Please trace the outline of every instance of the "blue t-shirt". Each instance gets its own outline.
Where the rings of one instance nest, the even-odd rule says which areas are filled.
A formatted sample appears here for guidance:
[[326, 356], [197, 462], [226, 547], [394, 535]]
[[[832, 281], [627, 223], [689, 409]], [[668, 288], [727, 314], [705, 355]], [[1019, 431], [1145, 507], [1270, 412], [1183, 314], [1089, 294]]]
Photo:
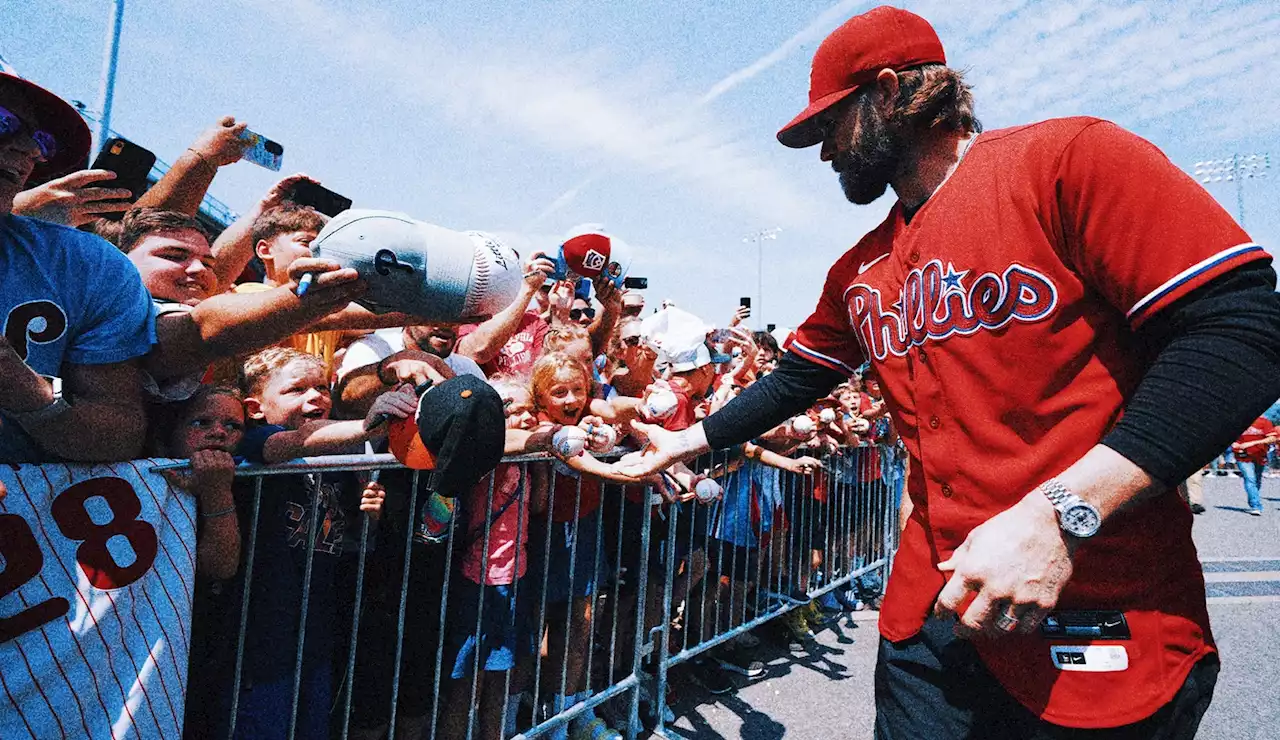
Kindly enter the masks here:
[[[61, 377], [65, 364], [96, 365], [119, 363], [146, 355], [155, 341], [154, 307], [134, 265], [118, 249], [95, 235], [58, 225], [15, 215], [0, 216], [0, 325], [8, 341], [38, 374]], [[0, 427], [0, 462], [37, 462], [47, 458], [18, 424], [5, 421]]]

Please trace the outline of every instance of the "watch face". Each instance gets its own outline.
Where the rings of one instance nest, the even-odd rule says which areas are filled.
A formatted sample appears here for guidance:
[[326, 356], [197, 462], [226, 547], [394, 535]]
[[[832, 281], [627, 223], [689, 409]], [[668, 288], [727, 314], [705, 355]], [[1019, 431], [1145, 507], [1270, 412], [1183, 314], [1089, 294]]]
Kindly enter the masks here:
[[1061, 513], [1060, 522], [1063, 530], [1076, 537], [1086, 538], [1094, 535], [1100, 526], [1100, 516], [1096, 508], [1086, 503], [1078, 503], [1067, 508]]

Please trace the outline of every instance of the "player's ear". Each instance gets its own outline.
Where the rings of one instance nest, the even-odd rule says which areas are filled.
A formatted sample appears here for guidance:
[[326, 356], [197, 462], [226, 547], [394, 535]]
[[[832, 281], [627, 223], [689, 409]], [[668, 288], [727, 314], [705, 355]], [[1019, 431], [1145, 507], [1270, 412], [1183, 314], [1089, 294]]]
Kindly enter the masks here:
[[262, 260], [266, 260], [271, 259], [271, 245], [269, 240], [265, 239], [260, 239], [255, 243], [254, 250], [257, 257]]
[[898, 74], [892, 69], [884, 68], [877, 74], [875, 82], [877, 93], [877, 107], [882, 115], [889, 116], [895, 108], [900, 87]]
[[262, 421], [265, 417], [265, 412], [263, 411], [260, 399], [253, 397], [246, 397], [244, 400], [245, 413], [247, 418]]

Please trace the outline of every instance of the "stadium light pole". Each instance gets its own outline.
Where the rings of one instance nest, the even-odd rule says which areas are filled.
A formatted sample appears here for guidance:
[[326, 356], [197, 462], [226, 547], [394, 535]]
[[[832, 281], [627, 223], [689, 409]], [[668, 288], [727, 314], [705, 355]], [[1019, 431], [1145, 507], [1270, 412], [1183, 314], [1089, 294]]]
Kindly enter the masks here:
[[757, 314], [757, 325], [761, 330], [764, 326], [763, 321], [764, 317], [762, 307], [763, 281], [763, 240], [775, 240], [782, 229], [778, 227], [758, 230], [741, 238], [744, 243], [754, 242], [757, 246], [758, 252], [758, 288], [755, 307], [752, 312]]
[[108, 32], [100, 90], [99, 105], [100, 115], [94, 151], [98, 151], [110, 135], [110, 123], [114, 94], [114, 90], [125, 4], [125, 0], [114, 0], [111, 23]]
[[1192, 174], [1199, 182], [1206, 184], [1234, 180], [1236, 188], [1238, 221], [1241, 227], [1245, 225], [1245, 213], [1243, 197], [1243, 180], [1266, 177], [1270, 165], [1268, 153], [1253, 153], [1245, 155], [1233, 154], [1228, 158], [1196, 162]]

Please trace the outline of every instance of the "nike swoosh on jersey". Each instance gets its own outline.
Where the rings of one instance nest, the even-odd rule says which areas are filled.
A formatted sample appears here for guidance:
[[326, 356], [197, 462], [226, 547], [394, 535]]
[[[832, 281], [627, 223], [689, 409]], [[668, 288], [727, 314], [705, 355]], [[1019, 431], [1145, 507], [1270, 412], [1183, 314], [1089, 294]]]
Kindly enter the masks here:
[[886, 252], [886, 253], [868, 262], [863, 263], [859, 268], [856, 274], [860, 275], [867, 271], [873, 265], [889, 256], [890, 253]]

